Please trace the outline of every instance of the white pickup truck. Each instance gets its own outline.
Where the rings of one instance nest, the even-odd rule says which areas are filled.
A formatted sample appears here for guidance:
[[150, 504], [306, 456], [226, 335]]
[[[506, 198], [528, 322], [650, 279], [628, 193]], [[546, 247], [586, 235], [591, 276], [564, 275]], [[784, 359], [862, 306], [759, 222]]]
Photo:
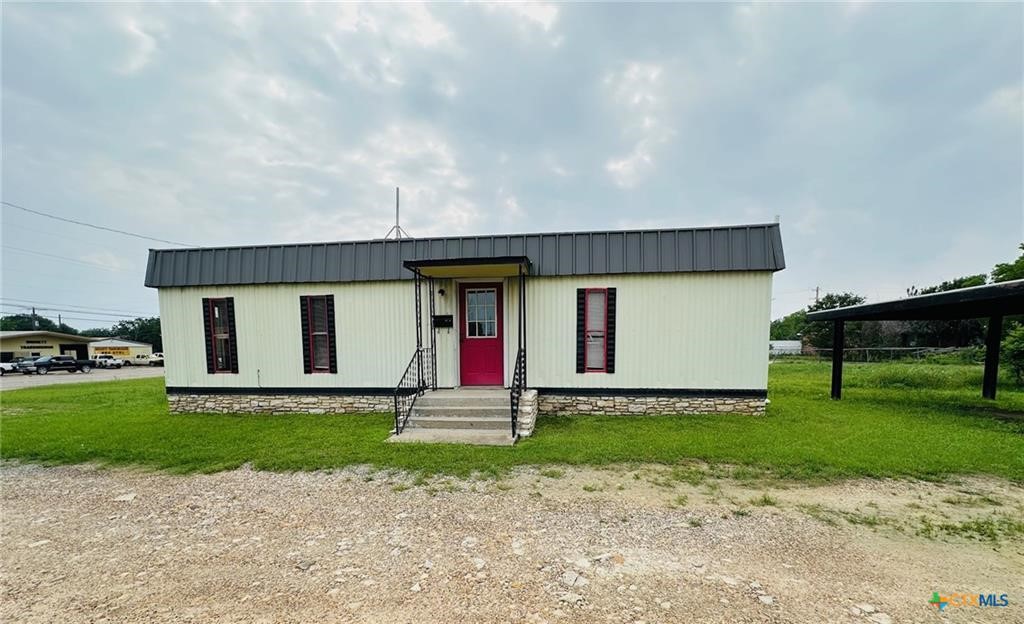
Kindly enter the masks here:
[[109, 354], [96, 354], [94, 357], [97, 368], [113, 368], [120, 369], [124, 364], [124, 360], [121, 359]]

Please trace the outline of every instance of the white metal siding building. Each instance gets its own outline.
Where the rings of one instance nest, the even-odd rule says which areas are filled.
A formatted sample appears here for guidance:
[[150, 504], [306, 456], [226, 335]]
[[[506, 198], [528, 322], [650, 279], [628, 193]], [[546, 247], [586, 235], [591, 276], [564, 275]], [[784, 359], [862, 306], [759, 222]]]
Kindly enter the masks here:
[[146, 284], [159, 289], [167, 388], [173, 409], [184, 411], [295, 411], [298, 404], [315, 411], [390, 410], [398, 383], [416, 367], [416, 386], [448, 388], [476, 385], [537, 389], [542, 412], [585, 411], [607, 413], [762, 411], [766, 392], [772, 274], [785, 266], [777, 224], [702, 229], [524, 235], [231, 248], [151, 251]]

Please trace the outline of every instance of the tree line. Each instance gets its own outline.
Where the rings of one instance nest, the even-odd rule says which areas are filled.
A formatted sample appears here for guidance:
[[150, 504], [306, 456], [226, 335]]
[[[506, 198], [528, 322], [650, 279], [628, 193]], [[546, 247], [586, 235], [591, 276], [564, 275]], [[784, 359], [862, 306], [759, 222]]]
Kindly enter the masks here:
[[63, 322], [59, 324], [48, 318], [26, 314], [16, 314], [0, 317], [0, 330], [7, 331], [25, 331], [40, 330], [94, 337], [114, 337], [151, 344], [154, 351], [162, 352], [162, 343], [160, 321], [159, 317], [140, 318], [120, 321], [108, 328], [93, 328], [80, 331]]
[[[916, 347], [967, 347], [984, 345], [987, 326], [987, 319], [969, 319], [954, 321], [859, 321], [845, 323], [845, 344], [852, 348]], [[770, 335], [772, 340], [801, 340], [807, 345], [817, 348], [831, 348], [833, 324], [807, 322], [807, 313], [865, 303], [866, 299], [855, 292], [827, 293], [804, 310], [800, 310], [772, 322]], [[1019, 279], [1024, 279], [1024, 244], [1020, 244], [1021, 255], [1015, 261], [997, 264], [989, 274], [968, 275], [923, 288], [912, 286], [906, 290], [909, 297]], [[1012, 351], [1018, 341], [1024, 350], [1024, 326], [1019, 319], [1012, 318], [1004, 321], [1004, 350]]]

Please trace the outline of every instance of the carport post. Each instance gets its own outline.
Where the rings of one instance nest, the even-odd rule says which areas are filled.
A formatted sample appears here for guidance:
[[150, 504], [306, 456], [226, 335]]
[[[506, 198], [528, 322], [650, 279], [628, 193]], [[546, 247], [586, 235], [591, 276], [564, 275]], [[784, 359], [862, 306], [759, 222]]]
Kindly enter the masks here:
[[1002, 315], [997, 315], [989, 319], [986, 341], [985, 361], [982, 394], [983, 398], [995, 400], [996, 392], [1000, 346], [1000, 341], [1002, 333]]
[[832, 365], [832, 375], [831, 398], [835, 400], [841, 399], [842, 385], [842, 375], [844, 344], [844, 337], [845, 323], [842, 319], [834, 321], [833, 336]]

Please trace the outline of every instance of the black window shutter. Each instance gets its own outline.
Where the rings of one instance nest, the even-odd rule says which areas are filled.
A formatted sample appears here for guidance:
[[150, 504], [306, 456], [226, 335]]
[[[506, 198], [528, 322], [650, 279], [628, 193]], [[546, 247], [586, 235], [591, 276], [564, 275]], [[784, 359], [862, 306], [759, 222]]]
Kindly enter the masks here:
[[300, 296], [301, 340], [303, 352], [303, 365], [305, 374], [312, 374], [311, 346], [309, 338], [310, 332], [310, 313], [309, 315], [310, 298], [306, 296]]
[[206, 355], [207, 370], [208, 374], [214, 374], [214, 363], [213, 344], [211, 311], [209, 298], [202, 298], [202, 311], [204, 328]]
[[616, 319], [616, 288], [607, 288], [607, 295], [606, 320], [607, 325], [606, 340], [607, 347], [606, 358], [606, 372], [610, 374], [615, 372], [615, 341]]
[[231, 368], [231, 372], [236, 374], [239, 372], [237, 342], [236, 328], [233, 298], [226, 298], [226, 304], [228, 315], [228, 325], [230, 346]]
[[585, 316], [586, 290], [580, 287], [577, 291], [577, 313], [576, 332], [577, 336], [576, 353], [576, 373], [585, 373]]
[[337, 359], [336, 348], [335, 325], [335, 311], [333, 295], [327, 295], [326, 301], [327, 320], [328, 324], [330, 373], [337, 374]]

